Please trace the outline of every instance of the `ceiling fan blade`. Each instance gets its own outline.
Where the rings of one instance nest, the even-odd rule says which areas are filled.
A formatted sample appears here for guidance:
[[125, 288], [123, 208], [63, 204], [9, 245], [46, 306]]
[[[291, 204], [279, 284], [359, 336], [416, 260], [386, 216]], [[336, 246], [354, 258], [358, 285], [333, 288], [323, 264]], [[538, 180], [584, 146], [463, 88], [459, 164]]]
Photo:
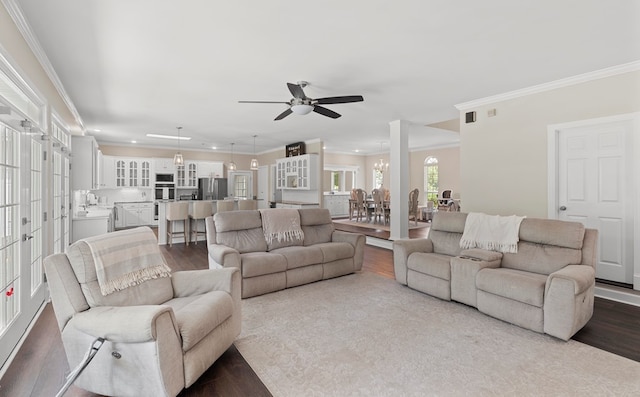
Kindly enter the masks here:
[[274, 121], [276, 121], [280, 120], [284, 118], [292, 113], [292, 110], [289, 108], [283, 112], [274, 119]]
[[275, 101], [238, 101], [238, 103], [264, 103], [281, 104], [285, 104], [289, 105], [289, 102]]
[[314, 103], [321, 104], [331, 104], [346, 103], [359, 102], [363, 101], [363, 97], [358, 95], [359, 96], [347, 96], [329, 97], [316, 99], [315, 98]]
[[294, 98], [305, 99], [307, 98], [301, 86], [297, 84], [289, 83], [287, 83], [289, 90], [294, 97]]
[[333, 111], [328, 109], [321, 106], [315, 105], [313, 109], [313, 111], [322, 115], [335, 119], [336, 119], [342, 116], [341, 115]]

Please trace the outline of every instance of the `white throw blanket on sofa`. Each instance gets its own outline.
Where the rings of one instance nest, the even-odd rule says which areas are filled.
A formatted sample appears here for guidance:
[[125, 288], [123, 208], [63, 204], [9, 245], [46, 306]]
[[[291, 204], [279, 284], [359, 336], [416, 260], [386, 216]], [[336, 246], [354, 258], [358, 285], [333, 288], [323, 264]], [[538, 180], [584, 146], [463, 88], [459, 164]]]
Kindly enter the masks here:
[[152, 279], [171, 276], [171, 269], [167, 266], [159, 249], [156, 237], [152, 230], [147, 227], [140, 227], [133, 229], [129, 229], [84, 239], [90, 250], [96, 267], [97, 280], [103, 296], [122, 290], [128, 287], [137, 285]]
[[476, 248], [509, 253], [517, 253], [520, 224], [524, 217], [514, 215], [510, 216], [489, 215], [481, 213], [469, 213], [467, 217], [462, 237], [460, 241], [460, 247], [464, 249]]
[[279, 242], [283, 241], [302, 240], [304, 236], [300, 223], [300, 217], [297, 209], [263, 209], [265, 210], [260, 210], [264, 234], [267, 244], [271, 244], [274, 240]]

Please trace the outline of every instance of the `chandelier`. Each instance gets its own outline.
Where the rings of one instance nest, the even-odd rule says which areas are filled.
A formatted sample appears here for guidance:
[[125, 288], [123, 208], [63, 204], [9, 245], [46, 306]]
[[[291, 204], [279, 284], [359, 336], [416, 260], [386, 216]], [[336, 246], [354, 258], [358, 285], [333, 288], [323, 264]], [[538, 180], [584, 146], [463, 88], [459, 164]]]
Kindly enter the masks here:
[[[384, 172], [388, 171], [389, 167], [389, 163], [384, 161], [381, 157], [379, 161], [379, 162], [374, 163], [374, 170], [380, 172]], [[383, 142], [380, 142], [381, 150], [382, 152], [382, 148]]]

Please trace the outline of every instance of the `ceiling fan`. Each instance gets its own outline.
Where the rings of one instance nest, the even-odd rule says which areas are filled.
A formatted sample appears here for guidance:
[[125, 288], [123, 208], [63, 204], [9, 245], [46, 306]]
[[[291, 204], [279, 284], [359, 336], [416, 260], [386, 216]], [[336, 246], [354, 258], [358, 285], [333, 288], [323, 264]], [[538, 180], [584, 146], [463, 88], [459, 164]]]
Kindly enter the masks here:
[[292, 113], [302, 115], [307, 114], [313, 111], [322, 115], [335, 119], [341, 117], [341, 115], [320, 105], [336, 104], [343, 103], [359, 102], [363, 101], [363, 97], [359, 95], [355, 96], [348, 96], [330, 97], [314, 99], [306, 96], [303, 90], [309, 83], [305, 81], [299, 81], [297, 84], [287, 83], [288, 88], [293, 97], [289, 102], [271, 101], [239, 101], [239, 103], [269, 103], [286, 104], [290, 107], [273, 119], [276, 121], [281, 120]]

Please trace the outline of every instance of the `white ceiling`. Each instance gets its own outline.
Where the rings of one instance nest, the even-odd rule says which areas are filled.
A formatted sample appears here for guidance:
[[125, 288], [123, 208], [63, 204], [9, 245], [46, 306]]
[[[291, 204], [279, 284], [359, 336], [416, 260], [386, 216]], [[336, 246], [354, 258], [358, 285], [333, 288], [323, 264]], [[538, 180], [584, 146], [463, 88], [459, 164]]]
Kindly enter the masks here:
[[[284, 0], [255, 1], [171, 0], [16, 0], [80, 115], [89, 134], [95, 135], [100, 143], [127, 143], [134, 139], [142, 146], [175, 147], [175, 142], [146, 138], [145, 133], [176, 134], [176, 126], [183, 126], [182, 134], [194, 138], [182, 148], [229, 150], [233, 141], [237, 152], [252, 153], [254, 134], [258, 153], [290, 143], [320, 138], [329, 152], [376, 153], [389, 150], [389, 122], [400, 119], [411, 121], [410, 148], [444, 145], [457, 140], [457, 134], [422, 126], [458, 118], [455, 104], [536, 85], [640, 59], [640, 1], [564, 0], [517, 1], [507, 0], [462, 1], [430, 0], [327, 0], [319, 2]], [[283, 104], [238, 104], [239, 100], [288, 101], [291, 97], [286, 82], [309, 81], [305, 93], [311, 98], [363, 94], [365, 102], [325, 106], [343, 115], [335, 120], [313, 113], [303, 116], [292, 115], [280, 121], [272, 120], [287, 107]]]

